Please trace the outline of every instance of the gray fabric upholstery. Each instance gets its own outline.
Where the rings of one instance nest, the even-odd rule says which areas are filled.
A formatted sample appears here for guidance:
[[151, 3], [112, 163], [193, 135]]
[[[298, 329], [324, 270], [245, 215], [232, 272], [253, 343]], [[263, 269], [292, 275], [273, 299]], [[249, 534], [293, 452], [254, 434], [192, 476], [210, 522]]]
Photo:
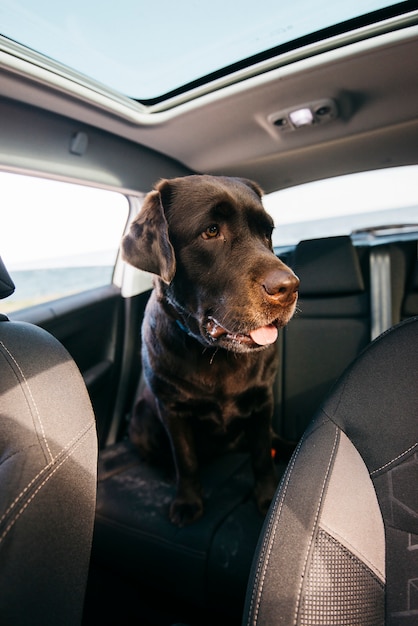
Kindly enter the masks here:
[[418, 620], [418, 596], [414, 592], [418, 578], [418, 388], [418, 318], [411, 318], [384, 334], [369, 346], [345, 373], [324, 403], [296, 449], [277, 493], [262, 533], [250, 578], [243, 621], [243, 625], [272, 626], [280, 625], [353, 626], [413, 626]]
[[81, 622], [93, 527], [96, 487], [97, 441], [94, 418], [89, 398], [81, 376], [69, 354], [50, 334], [35, 326], [24, 323], [1, 321], [0, 328], [0, 622], [5, 625], [22, 626], [75, 625]]
[[292, 266], [301, 280], [299, 293], [301, 297], [313, 295], [334, 295], [341, 294], [348, 295], [363, 292], [365, 288], [359, 262], [349, 235], [329, 238], [308, 240], [301, 241], [296, 247]]

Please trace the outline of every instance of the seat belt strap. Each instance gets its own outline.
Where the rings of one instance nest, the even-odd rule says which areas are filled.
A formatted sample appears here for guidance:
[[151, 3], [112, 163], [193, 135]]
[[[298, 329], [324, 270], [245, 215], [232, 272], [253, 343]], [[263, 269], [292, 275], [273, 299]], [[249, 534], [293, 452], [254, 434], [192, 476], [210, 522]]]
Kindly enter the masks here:
[[370, 272], [371, 294], [371, 339], [374, 339], [386, 330], [392, 326], [392, 302], [391, 279], [391, 265], [389, 252], [386, 250], [372, 248], [370, 254]]

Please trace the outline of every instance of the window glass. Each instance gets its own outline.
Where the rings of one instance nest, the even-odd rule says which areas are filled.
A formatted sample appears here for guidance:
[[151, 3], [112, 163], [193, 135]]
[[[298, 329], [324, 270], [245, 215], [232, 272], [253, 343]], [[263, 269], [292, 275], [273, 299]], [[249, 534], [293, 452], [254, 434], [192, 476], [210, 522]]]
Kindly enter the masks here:
[[127, 198], [119, 193], [78, 185], [9, 173], [0, 172], [0, 186], [2, 190], [0, 242], [0, 254], [16, 286], [15, 293], [0, 304], [2, 312], [17, 310], [108, 284], [112, 282], [113, 270], [121, 238], [128, 214], [129, 204]]
[[294, 47], [301, 44], [300, 38], [392, 5], [403, 5], [391, 0], [347, 0], [338, 3], [334, 0], [278, 2], [274, 0], [242, 0], [238, 3], [213, 0], [209, 3], [194, 0], [147, 2], [135, 0], [120, 0], [116, 2], [73, 0], [69, 3], [46, 0], [7, 0], [0, 3], [0, 34], [48, 56], [129, 96], [144, 100], [158, 98], [197, 79], [274, 47], [294, 42]]
[[276, 248], [296, 245], [300, 240], [341, 235], [350, 235], [362, 232], [373, 231], [380, 234], [387, 233], [395, 227], [399, 230], [418, 229], [418, 166], [391, 168], [326, 179], [286, 189], [266, 195], [263, 200], [264, 206], [274, 219], [275, 225], [273, 236], [273, 243]]

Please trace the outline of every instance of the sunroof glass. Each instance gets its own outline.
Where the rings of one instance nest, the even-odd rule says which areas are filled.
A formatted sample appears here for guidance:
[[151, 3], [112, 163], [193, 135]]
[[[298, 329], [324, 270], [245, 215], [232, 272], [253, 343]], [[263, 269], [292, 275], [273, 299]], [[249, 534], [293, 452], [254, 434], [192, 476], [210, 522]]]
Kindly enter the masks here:
[[[143, 101], [158, 101], [192, 83], [248, 58], [358, 17], [395, 5], [381, 0], [353, 0], [339, 3], [332, 0], [296, 0], [281, 4], [275, 0], [239, 0], [212, 0], [206, 4], [191, 0], [146, 2], [138, 0], [121, 0], [112, 3], [95, 0], [72, 0], [69, 4], [50, 0], [0, 0], [0, 30], [3, 35], [74, 69], [130, 97]], [[410, 2], [394, 3], [407, 8]]]

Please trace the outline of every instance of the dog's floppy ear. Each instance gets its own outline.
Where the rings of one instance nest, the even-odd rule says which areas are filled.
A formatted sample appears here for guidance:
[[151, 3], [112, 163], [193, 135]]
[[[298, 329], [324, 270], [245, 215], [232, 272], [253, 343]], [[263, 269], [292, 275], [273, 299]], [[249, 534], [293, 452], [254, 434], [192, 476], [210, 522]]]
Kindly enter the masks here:
[[135, 267], [159, 275], [168, 285], [175, 276], [176, 264], [174, 250], [169, 238], [168, 227], [159, 191], [154, 190], [148, 194], [138, 215], [131, 225], [128, 234], [123, 238], [121, 246], [123, 259]]
[[260, 186], [255, 182], [249, 179], [245, 178], [240, 178], [241, 182], [248, 186], [249, 187], [261, 198], [264, 194], [264, 193]]

